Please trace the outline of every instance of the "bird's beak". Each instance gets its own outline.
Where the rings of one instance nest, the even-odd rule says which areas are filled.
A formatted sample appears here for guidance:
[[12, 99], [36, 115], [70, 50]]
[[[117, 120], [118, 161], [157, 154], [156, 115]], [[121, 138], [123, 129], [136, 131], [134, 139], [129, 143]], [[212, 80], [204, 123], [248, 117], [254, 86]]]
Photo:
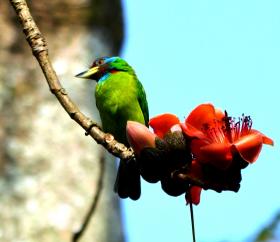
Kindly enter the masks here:
[[87, 79], [93, 79], [95, 78], [91, 78], [99, 71], [99, 66], [94, 66], [96, 67], [93, 67], [87, 70], [76, 75], [75, 77]]

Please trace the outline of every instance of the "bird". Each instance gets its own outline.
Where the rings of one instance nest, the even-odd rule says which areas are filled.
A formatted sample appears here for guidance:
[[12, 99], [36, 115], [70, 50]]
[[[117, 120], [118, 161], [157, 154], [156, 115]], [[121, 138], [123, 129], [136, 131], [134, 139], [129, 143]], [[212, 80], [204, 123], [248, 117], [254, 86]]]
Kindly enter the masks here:
[[[127, 121], [135, 121], [143, 124], [148, 127], [149, 115], [148, 105], [145, 91], [142, 84], [138, 79], [134, 70], [125, 60], [117, 56], [111, 57], [102, 57], [95, 60], [89, 69], [78, 74], [76, 77], [94, 80], [97, 82], [95, 89], [95, 95], [96, 105], [99, 112], [102, 124], [102, 128], [104, 132], [112, 134], [116, 140], [124, 144], [129, 147], [129, 143], [126, 136], [126, 129]], [[140, 173], [136, 158], [129, 160], [120, 160], [116, 180], [114, 187], [114, 191], [122, 198], [129, 198], [133, 200], [139, 199], [141, 192]]]

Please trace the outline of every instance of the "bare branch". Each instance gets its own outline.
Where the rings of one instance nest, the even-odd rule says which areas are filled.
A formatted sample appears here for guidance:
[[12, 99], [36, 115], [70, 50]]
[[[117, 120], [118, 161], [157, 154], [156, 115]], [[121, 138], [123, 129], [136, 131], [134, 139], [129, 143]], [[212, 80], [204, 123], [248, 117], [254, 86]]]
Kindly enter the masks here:
[[61, 85], [49, 59], [48, 54], [48, 50], [46, 41], [38, 28], [31, 15], [28, 7], [25, 0], [10, 0], [11, 5], [13, 6], [16, 12], [23, 29], [23, 31], [35, 57], [39, 63], [49, 86], [50, 90], [56, 97], [70, 117], [80, 125], [86, 132], [86, 134], [90, 135], [95, 141], [103, 146], [113, 155], [122, 159], [129, 159], [134, 155], [133, 151], [122, 144], [117, 142], [111, 134], [106, 134], [99, 128], [97, 124], [83, 114], [76, 105], [70, 98], [67, 94], [66, 90]]
[[91, 218], [96, 209], [100, 196], [103, 186], [103, 179], [105, 171], [105, 154], [103, 153], [101, 158], [99, 160], [99, 171], [97, 185], [97, 189], [94, 195], [93, 196], [92, 202], [90, 207], [86, 214], [81, 227], [77, 232], [73, 233], [72, 242], [78, 242], [86, 230], [90, 221]]

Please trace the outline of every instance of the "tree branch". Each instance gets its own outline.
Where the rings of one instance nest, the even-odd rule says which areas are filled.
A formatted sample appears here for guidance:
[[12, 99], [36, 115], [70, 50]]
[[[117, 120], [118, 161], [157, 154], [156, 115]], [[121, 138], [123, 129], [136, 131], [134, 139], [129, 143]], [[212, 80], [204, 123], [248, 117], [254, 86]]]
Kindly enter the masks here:
[[126, 159], [130, 159], [134, 154], [132, 150], [128, 148], [124, 145], [116, 141], [112, 135], [104, 133], [98, 126], [97, 124], [83, 114], [76, 105], [67, 94], [66, 90], [61, 85], [49, 59], [48, 54], [48, 50], [46, 41], [36, 24], [31, 15], [28, 7], [25, 0], [10, 0], [11, 5], [12, 5], [16, 12], [19, 20], [22, 26], [26, 39], [30, 46], [33, 54], [37, 60], [43, 72], [49, 86], [50, 90], [56, 97], [65, 110], [73, 120], [79, 124], [86, 132], [86, 134], [90, 135], [97, 143], [102, 145], [108, 151], [115, 156], [125, 160]]
[[81, 227], [78, 231], [73, 233], [72, 240], [72, 242], [78, 242], [86, 230], [89, 224], [91, 218], [96, 209], [100, 196], [103, 186], [103, 179], [105, 171], [105, 154], [103, 153], [101, 158], [99, 160], [99, 171], [97, 184], [97, 188], [96, 192], [93, 196], [92, 202], [90, 207], [87, 212], [83, 220]]

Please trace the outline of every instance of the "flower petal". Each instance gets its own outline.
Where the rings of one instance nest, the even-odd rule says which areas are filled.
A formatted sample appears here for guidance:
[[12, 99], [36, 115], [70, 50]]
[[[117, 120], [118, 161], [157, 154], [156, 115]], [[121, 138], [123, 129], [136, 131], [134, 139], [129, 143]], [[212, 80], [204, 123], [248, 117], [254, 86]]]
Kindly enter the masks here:
[[265, 144], [273, 146], [274, 145], [274, 141], [270, 138], [262, 133], [256, 130], [252, 129], [251, 132], [254, 133], [260, 133], [262, 136], [263, 144]]
[[198, 106], [189, 114], [189, 115], [185, 121], [186, 124], [189, 124], [195, 128], [199, 130], [201, 130], [203, 129], [205, 125], [210, 124], [216, 119], [216, 115], [214, 106], [211, 104], [202, 104]]
[[151, 132], [146, 126], [140, 123], [133, 121], [128, 121], [127, 123], [126, 130], [127, 138], [129, 143], [137, 154], [140, 154], [141, 150], [146, 147], [155, 147], [155, 141], [156, 135]]
[[243, 159], [249, 163], [252, 163], [256, 161], [260, 153], [262, 147], [263, 141], [263, 136], [261, 133], [257, 132], [253, 132], [249, 134], [242, 137], [235, 142], [234, 143], [233, 147], [234, 146]]
[[204, 158], [203, 157], [201, 153], [201, 147], [208, 145], [210, 143], [206, 143], [204, 139], [195, 139], [191, 141], [191, 151], [196, 159], [200, 160]]
[[188, 123], [181, 123], [181, 128], [184, 133], [187, 137], [192, 138], [207, 139], [207, 136], [201, 131], [190, 124]]
[[216, 120], [220, 120], [220, 121], [224, 119], [225, 115], [225, 112], [218, 108], [215, 108], [215, 112]]
[[161, 138], [170, 130], [173, 125], [177, 124], [181, 123], [180, 122], [179, 118], [175, 115], [167, 113], [166, 114], [162, 114], [150, 119], [149, 124], [153, 129], [155, 134], [159, 137]]
[[200, 202], [200, 197], [202, 189], [201, 187], [197, 186], [193, 185], [195, 186], [191, 186], [189, 190], [186, 194], [186, 201], [188, 205], [191, 202], [196, 205], [198, 205]]
[[193, 151], [194, 155], [196, 155], [199, 162], [202, 163], [207, 163], [212, 165], [220, 169], [224, 170], [228, 168], [231, 164], [233, 159], [231, 151], [231, 145], [228, 143], [213, 143], [206, 145], [200, 147], [200, 149], [195, 148], [195, 142], [192, 146]]
[[177, 132], [182, 132], [182, 129], [180, 124], [177, 124], [173, 125], [170, 129], [170, 130], [172, 133]]
[[190, 171], [191, 175], [195, 177], [197, 179], [203, 180], [201, 179], [203, 179], [203, 175], [202, 166], [200, 163], [195, 160], [192, 160], [191, 167], [190, 166]]
[[263, 134], [262, 139], [264, 144], [272, 145], [273, 146], [274, 145], [274, 141], [270, 138], [264, 135]]

